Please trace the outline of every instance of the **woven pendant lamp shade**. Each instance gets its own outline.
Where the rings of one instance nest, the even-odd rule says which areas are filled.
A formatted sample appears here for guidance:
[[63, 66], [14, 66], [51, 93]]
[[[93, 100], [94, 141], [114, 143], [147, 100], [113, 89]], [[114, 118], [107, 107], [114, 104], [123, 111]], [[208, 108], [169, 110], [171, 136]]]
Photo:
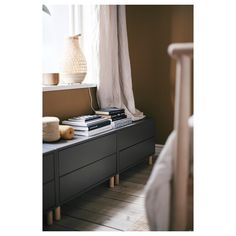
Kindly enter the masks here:
[[86, 75], [87, 71], [87, 64], [84, 56], [80, 48], [79, 43], [79, 35], [78, 35], [66, 38], [64, 54], [60, 65], [60, 81], [64, 83], [81, 83], [84, 79]]

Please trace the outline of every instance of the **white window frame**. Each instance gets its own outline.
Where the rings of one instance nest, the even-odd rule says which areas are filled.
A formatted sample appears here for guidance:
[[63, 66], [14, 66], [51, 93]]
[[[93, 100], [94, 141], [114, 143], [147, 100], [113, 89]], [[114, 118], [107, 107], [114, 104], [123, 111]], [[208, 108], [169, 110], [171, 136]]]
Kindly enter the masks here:
[[[67, 19], [68, 23], [68, 36], [80, 34], [82, 34], [82, 29], [84, 26], [82, 22], [83, 21], [82, 17], [83, 13], [83, 6], [81, 5], [63, 5], [66, 7], [68, 6], [68, 15], [69, 19]], [[60, 83], [57, 85], [43, 85], [43, 92], [50, 91], [65, 90], [72, 89], [87, 88], [96, 87], [97, 85], [96, 80], [92, 81], [86, 82], [86, 77], [84, 82], [80, 84], [64, 84]], [[80, 37], [80, 46], [83, 52], [83, 37]], [[58, 73], [58, 71], [43, 71], [43, 73]], [[55, 5], [48, 5], [48, 8], [50, 12], [50, 7], [55, 7]], [[42, 13], [45, 14], [43, 17], [50, 17], [49, 15], [47, 16], [46, 13]], [[43, 50], [45, 50], [44, 47]], [[57, 5], [60, 6], [62, 5]], [[86, 59], [86, 54], [85, 57]]]

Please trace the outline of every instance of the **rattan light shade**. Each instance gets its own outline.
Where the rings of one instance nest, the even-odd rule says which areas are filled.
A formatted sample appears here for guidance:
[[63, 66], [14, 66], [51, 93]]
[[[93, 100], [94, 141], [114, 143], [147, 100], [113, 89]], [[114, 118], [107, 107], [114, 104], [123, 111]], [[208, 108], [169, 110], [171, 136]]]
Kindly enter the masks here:
[[65, 47], [63, 57], [60, 66], [60, 82], [67, 83], [81, 83], [84, 79], [86, 75], [87, 71], [87, 65], [86, 60], [82, 51], [79, 45], [79, 37], [78, 35], [66, 38], [65, 45]]

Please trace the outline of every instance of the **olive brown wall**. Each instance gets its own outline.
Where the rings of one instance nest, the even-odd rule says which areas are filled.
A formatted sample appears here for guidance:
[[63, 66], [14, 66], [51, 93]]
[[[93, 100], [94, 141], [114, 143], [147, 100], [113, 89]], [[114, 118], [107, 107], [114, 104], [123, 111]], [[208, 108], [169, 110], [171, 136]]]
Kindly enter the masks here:
[[[61, 121], [70, 117], [81, 115], [92, 114], [93, 112], [90, 105], [89, 89], [87, 88], [82, 88], [80, 89], [74, 89], [68, 90], [54, 91], [44, 92], [43, 95], [43, 116], [54, 116], [58, 117]], [[90, 88], [93, 102], [93, 106], [95, 109], [98, 107], [96, 99], [96, 88]]]
[[[175, 62], [171, 60], [167, 53], [167, 48], [170, 43], [175, 42], [189, 42], [193, 41], [193, 6], [151, 5], [146, 6], [144, 5], [132, 6], [126, 6], [127, 28], [132, 75], [134, 95], [136, 107], [147, 115], [153, 117], [156, 125], [155, 136], [156, 143], [160, 144], [164, 144], [169, 134], [173, 128], [173, 117], [174, 113], [173, 106], [173, 102], [175, 70]], [[76, 89], [72, 90], [43, 92], [43, 116], [57, 116], [62, 120], [72, 116], [88, 114], [92, 114], [88, 89]], [[91, 91], [93, 98], [94, 107], [97, 108], [96, 95], [96, 88], [92, 88]]]
[[171, 60], [167, 52], [168, 44], [176, 42], [193, 42], [193, 6], [174, 5], [131, 5], [126, 7], [127, 26], [129, 47], [131, 66], [133, 86], [136, 107], [147, 115], [153, 117], [156, 125], [155, 136], [156, 143], [160, 144], [164, 144], [173, 127], [174, 108], [173, 103], [175, 71], [175, 62]]

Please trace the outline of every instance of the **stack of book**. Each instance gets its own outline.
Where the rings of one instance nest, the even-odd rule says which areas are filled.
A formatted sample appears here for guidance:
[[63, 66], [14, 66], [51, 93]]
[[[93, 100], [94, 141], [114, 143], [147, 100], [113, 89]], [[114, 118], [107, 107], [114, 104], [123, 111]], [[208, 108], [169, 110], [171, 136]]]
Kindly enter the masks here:
[[127, 117], [126, 113], [125, 115], [125, 110], [122, 108], [112, 107], [109, 107], [105, 108], [95, 111], [96, 114], [101, 116], [106, 119], [111, 121], [111, 124], [113, 128], [118, 128], [132, 123], [132, 119]]
[[75, 135], [80, 136], [90, 136], [112, 129], [111, 121], [105, 118], [104, 118], [100, 115], [84, 115], [86, 116], [81, 116], [70, 118], [67, 120], [62, 121], [62, 124], [73, 126]]

